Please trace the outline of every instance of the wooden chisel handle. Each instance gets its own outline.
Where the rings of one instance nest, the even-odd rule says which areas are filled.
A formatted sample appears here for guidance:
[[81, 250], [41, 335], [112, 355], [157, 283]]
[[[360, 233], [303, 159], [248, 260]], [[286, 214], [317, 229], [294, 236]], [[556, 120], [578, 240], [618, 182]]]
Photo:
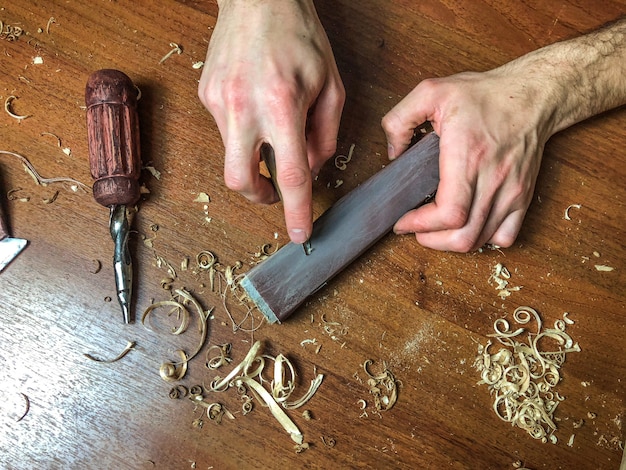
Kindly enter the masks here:
[[140, 187], [138, 181], [141, 169], [139, 125], [137, 110], [137, 99], [138, 91], [128, 76], [118, 70], [102, 69], [91, 74], [86, 85], [85, 98], [87, 109], [87, 124], [91, 173], [94, 179], [93, 194], [96, 201], [104, 206], [123, 205], [134, 205], [140, 197]]

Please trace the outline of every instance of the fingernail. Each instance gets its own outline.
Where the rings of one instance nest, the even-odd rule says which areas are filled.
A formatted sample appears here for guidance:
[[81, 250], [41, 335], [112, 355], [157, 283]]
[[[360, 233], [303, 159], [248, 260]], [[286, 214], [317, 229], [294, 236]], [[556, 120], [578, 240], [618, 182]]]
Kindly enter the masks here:
[[289, 232], [290, 238], [293, 243], [303, 243], [307, 241], [308, 240], [308, 236], [305, 231], [305, 230], [295, 228], [297, 229], [293, 229], [289, 230]]
[[388, 157], [390, 160], [395, 158], [395, 152], [394, 148], [392, 144], [388, 143]]

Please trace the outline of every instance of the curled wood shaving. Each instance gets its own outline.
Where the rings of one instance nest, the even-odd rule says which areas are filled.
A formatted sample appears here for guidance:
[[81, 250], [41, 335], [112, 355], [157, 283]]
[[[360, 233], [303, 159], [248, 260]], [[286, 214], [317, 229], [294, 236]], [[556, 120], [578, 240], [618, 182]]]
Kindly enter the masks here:
[[93, 361], [103, 363], [112, 363], [117, 361], [121, 359], [125, 356], [132, 350], [133, 350], [136, 345], [136, 341], [128, 341], [128, 342], [124, 350], [115, 357], [111, 359], [104, 359], [96, 357], [88, 353], [83, 354], [85, 357]]
[[170, 399], [177, 399], [186, 397], [189, 393], [189, 389], [186, 387], [182, 385], [177, 385], [170, 390], [169, 395], [168, 395]]
[[[568, 352], [579, 352], [580, 348], [565, 331], [566, 326], [571, 320], [564, 314], [564, 319], [555, 321], [554, 328], [542, 329], [542, 323], [538, 313], [533, 308], [523, 306], [516, 309], [512, 317], [518, 325], [525, 325], [533, 321], [537, 324], [536, 333], [527, 332], [523, 326], [514, 330], [504, 317], [494, 321], [495, 334], [487, 335], [494, 338], [504, 347], [493, 353], [488, 350], [493, 343], [489, 340], [485, 346], [479, 345], [478, 354], [474, 365], [481, 374], [481, 379], [478, 383], [487, 385], [494, 396], [493, 409], [499, 418], [525, 430], [534, 438], [553, 442], [557, 439], [553, 434], [557, 427], [553, 418], [555, 409], [564, 398], [553, 390], [560, 381], [560, 368]], [[551, 343], [558, 347], [554, 350], [542, 350], [542, 346], [547, 347]], [[522, 336], [527, 333], [528, 343], [522, 342]]]
[[[233, 361], [230, 355], [232, 345], [229, 343], [225, 344], [219, 345], [213, 345], [208, 349], [207, 354], [206, 367], [209, 369], [214, 370], [224, 365], [226, 365]], [[217, 349], [220, 355], [216, 356], [210, 357], [211, 351]]]
[[2, 20], [0, 20], [0, 38], [11, 42], [16, 40], [24, 33], [21, 27], [9, 25], [10, 24], [4, 24]]
[[46, 34], [49, 34], [50, 32], [50, 28], [51, 24], [52, 24], [56, 23], [56, 19], [54, 17], [50, 17], [47, 23], [46, 28]]
[[17, 99], [17, 97], [13, 95], [11, 95], [6, 98], [4, 105], [4, 108], [7, 113], [10, 116], [15, 119], [19, 121], [21, 121], [29, 117], [32, 117], [29, 115], [19, 115], [13, 112], [11, 108], [11, 103], [12, 101]]
[[43, 201], [46, 204], [50, 204], [57, 200], [59, 193], [58, 189], [52, 196], [48, 198], [44, 198]]
[[175, 382], [181, 380], [186, 374], [188, 367], [188, 363], [189, 359], [186, 355], [184, 351], [178, 350], [174, 353], [178, 353], [181, 359], [179, 363], [169, 362], [165, 362], [160, 365], [159, 373], [162, 379], [168, 382]]
[[182, 379], [186, 373], [188, 362], [198, 354], [204, 345], [206, 339], [208, 327], [207, 323], [212, 309], [204, 311], [198, 301], [187, 291], [183, 289], [176, 289], [171, 300], [167, 300], [154, 303], [147, 307], [143, 313], [141, 319], [141, 323], [148, 329], [153, 329], [148, 327], [147, 321], [150, 313], [157, 309], [164, 307], [172, 307], [167, 315], [169, 316], [176, 312], [180, 324], [172, 329], [172, 335], [180, 335], [186, 331], [190, 323], [190, 317], [189, 306], [192, 306], [199, 318], [200, 341], [195, 351], [188, 355], [182, 350], [175, 351], [180, 355], [181, 360], [177, 362], [166, 362], [161, 365], [160, 370], [160, 374], [163, 379], [169, 382], [173, 382]]
[[347, 164], [351, 161], [355, 145], [356, 144], [352, 144], [350, 147], [349, 151], [348, 156], [341, 155], [337, 155], [335, 158], [335, 166], [340, 170], [346, 170], [347, 166]]
[[582, 207], [582, 205], [578, 204], [572, 204], [566, 208], [564, 212], [564, 219], [569, 221], [572, 220], [569, 214], [570, 209], [574, 208], [577, 209], [581, 209]]
[[397, 387], [398, 383], [389, 369], [385, 365], [382, 373], [375, 375], [370, 372], [368, 368], [373, 362], [372, 360], [366, 360], [363, 366], [364, 369], [369, 378], [367, 382], [374, 399], [375, 406], [378, 411], [385, 411], [391, 409], [397, 401]]
[[16, 196], [16, 193], [23, 190], [23, 188], [19, 187], [18, 188], [14, 188], [8, 191], [7, 194], [7, 198], [9, 201], [18, 200], [21, 202], [26, 202], [30, 201], [30, 197], [29, 196], [21, 197]]
[[57, 141], [57, 145], [60, 149], [62, 146], [62, 142], [60, 137], [55, 134], [48, 132], [43, 132], [39, 135], [44, 136], [50, 136], [54, 137]]
[[20, 160], [24, 166], [26, 170], [33, 178], [38, 185], [44, 185], [55, 183], [67, 183], [71, 185], [71, 189], [75, 192], [79, 188], [91, 193], [91, 188], [77, 180], [72, 178], [62, 177], [45, 178], [39, 175], [39, 174], [27, 158], [19, 154], [8, 151], [0, 150], [0, 154], [12, 156]]
[[102, 268], [102, 263], [98, 260], [96, 259], [92, 260], [94, 266], [93, 270], [90, 271], [91, 274], [96, 274], [100, 272]]

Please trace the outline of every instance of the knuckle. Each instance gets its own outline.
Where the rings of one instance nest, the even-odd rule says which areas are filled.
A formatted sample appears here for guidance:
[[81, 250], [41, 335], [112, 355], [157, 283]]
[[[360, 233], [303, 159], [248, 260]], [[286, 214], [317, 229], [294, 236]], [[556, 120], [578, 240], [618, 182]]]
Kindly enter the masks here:
[[476, 243], [476, 239], [466, 234], [459, 234], [450, 242], [450, 249], [455, 252], [462, 253], [467, 253], [473, 250]]
[[516, 236], [511, 234], [504, 234], [496, 233], [490, 240], [491, 243], [503, 248], [508, 248], [512, 246], [516, 240]]
[[282, 169], [278, 176], [278, 183], [281, 188], [298, 189], [308, 184], [311, 172], [300, 167], [289, 165]]
[[246, 179], [242, 173], [233, 171], [228, 168], [225, 168], [224, 175], [224, 180], [226, 187], [233, 191], [242, 192], [246, 192], [249, 186], [249, 183]]
[[450, 229], [459, 229], [463, 228], [466, 224], [468, 220], [469, 214], [469, 209], [464, 207], [458, 206], [452, 206], [447, 209], [444, 220], [447, 228]]

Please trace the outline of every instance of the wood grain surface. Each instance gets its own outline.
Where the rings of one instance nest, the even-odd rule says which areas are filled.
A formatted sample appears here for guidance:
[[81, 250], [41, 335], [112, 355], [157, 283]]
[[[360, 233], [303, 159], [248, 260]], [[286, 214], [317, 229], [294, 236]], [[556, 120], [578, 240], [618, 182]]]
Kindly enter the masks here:
[[[254, 332], [234, 331], [224, 303], [225, 279], [212, 292], [208, 272], [197, 269], [195, 256], [207, 249], [216, 255], [222, 269], [241, 263], [235, 274], [249, 270], [266, 243], [273, 249], [288, 242], [281, 206], [255, 206], [223, 185], [223, 147], [215, 123], [196, 98], [200, 70], [192, 66], [203, 60], [218, 11], [215, 1], [24, 0], [0, 3], [0, 21], [27, 31], [15, 41], [0, 39], [0, 95], [3, 103], [11, 95], [10, 111], [30, 117], [19, 120], [0, 112], [0, 150], [23, 154], [43, 177], [70, 177], [91, 186], [84, 100], [85, 81], [92, 71], [110, 67], [124, 71], [141, 90], [139, 110], [143, 164], [161, 172], [158, 178], [146, 169], [140, 179], [146, 189], [133, 216], [131, 249], [135, 263], [135, 311], [138, 316], [153, 302], [170, 298], [161, 280], [192, 292], [204, 309], [213, 308], [206, 345], [190, 364], [182, 385], [207, 384], [240, 362], [254, 341], [262, 340], [264, 353], [290, 357], [299, 373], [294, 397], [304, 392], [315, 371], [326, 375], [318, 391], [305, 406], [312, 418], [306, 421], [300, 409], [288, 412], [311, 446], [302, 454], [266, 408], [258, 404], [245, 416], [236, 390], [206, 394], [206, 399], [226, 405], [235, 418], [192, 426], [202, 413], [189, 399], [169, 399], [170, 384], [159, 378], [159, 364], [176, 359], [174, 351], [198, 346], [197, 314], [186, 334], [171, 336], [165, 309], [154, 313], [155, 326], [124, 325], [115, 294], [107, 211], [86, 191], [74, 191], [68, 183], [37, 185], [16, 157], [0, 152], [0, 187], [12, 234], [31, 243], [0, 277], [0, 365], [0, 467], [12, 469], [49, 468], [209, 469], [234, 468], [337, 468], [512, 469], [516, 461], [531, 469], [617, 469], [622, 456], [626, 377], [626, 245], [626, 114], [620, 108], [561, 132], [548, 142], [534, 199], [515, 247], [461, 255], [422, 249], [411, 236], [387, 236], [317, 293], [283, 325], [262, 325]], [[469, 70], [487, 70], [544, 45], [585, 33], [621, 16], [626, 4], [619, 1], [442, 1], [322, 0], [315, 2], [334, 49], [347, 94], [337, 152], [345, 155], [355, 143], [353, 158], [342, 172], [329, 161], [314, 186], [314, 211], [318, 215], [386, 164], [386, 144], [379, 119], [422, 79]], [[555, 411], [557, 444], [543, 443], [496, 417], [490, 394], [473, 365], [479, 344], [485, 344], [497, 318], [510, 315], [520, 304], [536, 308], [547, 326], [567, 313], [576, 322], [567, 329], [583, 350], [568, 355], [556, 390], [565, 398]], [[370, 358], [374, 372], [386, 365], [402, 384], [394, 408], [376, 414], [362, 365]], [[511, 285], [523, 288], [502, 300], [488, 280], [497, 262], [509, 268]], [[209, 346], [231, 342], [233, 363], [215, 372], [204, 367]], [[86, 359], [85, 352], [101, 358], [114, 358], [132, 340], [137, 346], [118, 362], [102, 363]], [[230, 295], [225, 303], [236, 322], [245, 318], [246, 308]], [[173, 47], [177, 43], [183, 51], [159, 62]], [[194, 202], [200, 193], [207, 193], [211, 202]], [[338, 323], [330, 335], [323, 322]], [[594, 265], [611, 266], [614, 271], [598, 271]], [[176, 277], [168, 273], [166, 262], [176, 269]], [[188, 257], [189, 270], [180, 265]]]

